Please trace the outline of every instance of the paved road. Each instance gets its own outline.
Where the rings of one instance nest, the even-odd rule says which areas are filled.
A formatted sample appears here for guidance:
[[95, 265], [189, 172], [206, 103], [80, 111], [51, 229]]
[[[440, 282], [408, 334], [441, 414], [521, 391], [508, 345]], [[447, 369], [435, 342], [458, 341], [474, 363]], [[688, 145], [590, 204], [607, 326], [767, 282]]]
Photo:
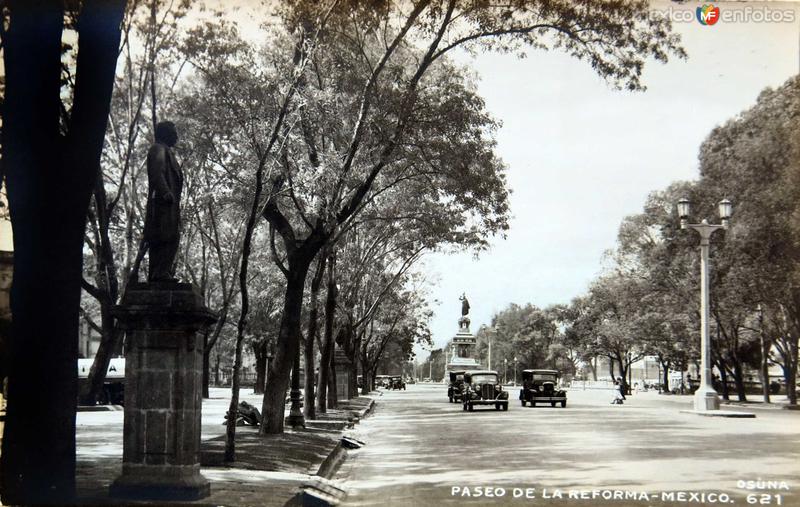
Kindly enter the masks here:
[[[625, 405], [610, 405], [611, 391], [571, 391], [567, 408], [521, 407], [517, 401], [504, 413], [492, 408], [463, 413], [460, 404], [448, 404], [445, 385], [417, 384], [404, 391], [388, 391], [380, 398], [373, 416], [361, 422], [356, 436], [368, 442], [364, 448], [351, 452], [336, 478], [350, 492], [344, 505], [422, 506], [448, 504], [491, 505], [597, 505], [617, 506], [748, 504], [747, 494], [758, 493], [763, 505], [800, 505], [800, 411], [758, 409], [756, 419], [707, 418], [679, 412], [690, 407], [690, 398], [641, 393], [630, 397]], [[478, 487], [502, 488], [503, 498], [479, 496]], [[517, 400], [518, 391], [512, 388], [511, 400]], [[772, 488], [761, 490], [745, 489], [759, 486]]]

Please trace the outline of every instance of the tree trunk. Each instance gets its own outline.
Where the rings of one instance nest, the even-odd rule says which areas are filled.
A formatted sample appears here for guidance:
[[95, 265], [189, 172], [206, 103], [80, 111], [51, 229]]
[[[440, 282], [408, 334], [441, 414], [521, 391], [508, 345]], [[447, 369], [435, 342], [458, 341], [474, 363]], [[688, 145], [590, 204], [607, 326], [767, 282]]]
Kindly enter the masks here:
[[241, 359], [243, 342], [248, 323], [249, 302], [248, 277], [249, 260], [252, 248], [252, 240], [261, 203], [261, 195], [263, 191], [263, 165], [257, 168], [255, 186], [251, 206], [243, 237], [240, 267], [238, 275], [241, 306], [239, 318], [237, 324], [237, 331], [232, 380], [231, 395], [226, 426], [226, 441], [224, 458], [226, 462], [235, 462], [235, 438], [239, 399]]
[[305, 281], [310, 264], [313, 259], [313, 254], [294, 258], [288, 269], [284, 304], [276, 347], [276, 353], [269, 376], [269, 380], [266, 387], [262, 404], [262, 425], [260, 429], [260, 434], [278, 434], [283, 432], [285, 407], [285, 399], [289, 382], [289, 374], [293, 364], [294, 356], [299, 353], [299, 343], [301, 332], [301, 316]]
[[609, 357], [609, 372], [612, 379], [612, 381], [616, 379], [614, 365], [615, 362], [613, 358]]
[[236, 342], [231, 385], [231, 400], [229, 404], [228, 416], [226, 424], [226, 439], [225, 456], [224, 458], [226, 462], [231, 462], [235, 461], [235, 432], [239, 401], [240, 379], [240, 374], [242, 359], [243, 337], [243, 333], [239, 333]]
[[371, 373], [368, 367], [368, 362], [365, 350], [360, 350], [359, 354], [361, 366], [362, 374], [362, 382], [361, 395], [368, 395], [370, 391], [374, 389], [374, 381], [372, 377]]
[[590, 363], [590, 367], [592, 375], [593, 381], [597, 381], [598, 380], [597, 369], [597, 356], [594, 356], [591, 361]]
[[2, 449], [2, 499], [6, 504], [23, 505], [71, 502], [75, 492], [75, 417], [77, 394], [78, 327], [81, 291], [85, 221], [105, 135], [120, 36], [120, 24], [125, 6], [125, 1], [85, 2], [79, 18], [78, 54], [73, 105], [66, 138], [59, 137], [59, 119], [61, 84], [61, 38], [63, 26], [63, 3], [56, 1], [10, 2], [9, 27], [4, 37], [5, 101], [3, 107], [2, 155], [14, 234], [14, 276], [11, 291], [12, 314], [9, 374], [9, 397]]
[[728, 380], [727, 365], [723, 361], [719, 361], [718, 366], [720, 373], [720, 379], [722, 395], [723, 399], [727, 401], [730, 399], [730, 394], [728, 384]]
[[215, 369], [215, 376], [214, 374], [215, 382], [215, 386], [219, 386], [220, 384], [220, 380], [219, 376], [220, 372], [220, 368], [219, 364], [220, 362], [220, 358], [219, 353], [216, 354]]
[[[357, 379], [359, 370], [359, 353], [361, 341], [361, 337], [355, 339], [353, 344], [352, 351], [352, 357], [349, 358], [352, 364], [352, 372], [350, 378], [350, 392], [357, 395], [358, 391], [358, 383]], [[362, 383], [365, 377], [362, 371]]]
[[734, 371], [733, 369], [734, 380], [739, 401], [747, 401], [746, 395], [743, 375], [744, 375], [743, 369], [741, 363], [738, 359], [733, 359], [733, 363]]
[[96, 298], [100, 305], [101, 317], [101, 340], [89, 373], [88, 378], [80, 395], [80, 403], [86, 405], [93, 405], [101, 398], [110, 360], [119, 347], [121, 332], [116, 328], [112, 310], [118, 299], [119, 286], [115, 261], [109, 231], [108, 205], [102, 176], [98, 174], [97, 180], [94, 191], [93, 222], [96, 228], [96, 264], [97, 274], [96, 278], [97, 288], [91, 290], [90, 295]]
[[796, 383], [798, 368], [798, 342], [797, 335], [795, 335], [790, 345], [791, 357], [791, 366], [789, 371], [790, 375], [786, 383], [787, 397], [790, 405], [796, 405], [797, 403]]
[[621, 380], [621, 385], [624, 393], [630, 394], [627, 375], [629, 366], [626, 361], [620, 360], [619, 362], [620, 366]]
[[315, 400], [315, 370], [314, 343], [317, 337], [319, 304], [319, 291], [325, 271], [327, 256], [323, 254], [318, 261], [317, 268], [311, 283], [310, 291], [310, 304], [308, 330], [304, 345], [305, 376], [304, 381], [304, 416], [306, 420], [311, 420], [316, 419]]
[[764, 403], [771, 403], [770, 395], [769, 364], [768, 365], [769, 355], [769, 351], [772, 345], [770, 341], [765, 339], [763, 331], [763, 321], [761, 327], [761, 334], [760, 350], [761, 354], [760, 369], [759, 373], [761, 378], [763, 399]]
[[331, 354], [329, 370], [329, 382], [327, 388], [327, 405], [329, 409], [338, 409], [338, 398], [337, 385], [336, 370], [334, 358], [334, 354]]
[[[203, 391], [202, 395], [204, 399], [210, 399], [209, 383], [210, 385], [210, 349], [205, 346], [203, 354]], [[206, 334], [205, 340], [207, 340], [208, 335]], [[215, 380], [219, 380], [216, 377]], [[218, 375], [218, 372], [215, 374]]]
[[335, 314], [336, 302], [335, 265], [335, 258], [332, 253], [328, 261], [328, 269], [327, 292], [325, 307], [325, 316], [323, 346], [321, 352], [319, 382], [317, 389], [317, 410], [322, 413], [326, 413], [327, 409], [328, 385], [330, 377], [330, 366], [332, 361], [334, 340], [333, 333], [333, 326]]
[[663, 372], [662, 381], [662, 392], [667, 392], [669, 387], [669, 369], [670, 363], [662, 363]]
[[109, 304], [110, 300], [106, 299], [101, 303], [101, 342], [89, 372], [88, 378], [84, 388], [79, 394], [80, 405], [95, 405], [102, 397], [107, 372], [111, 358], [115, 351], [119, 336], [121, 333], [115, 326], [115, 320], [111, 313], [113, 304]]
[[256, 378], [254, 386], [254, 394], [263, 394], [266, 382], [267, 362], [269, 351], [269, 339], [263, 338], [253, 344], [252, 348], [255, 358], [255, 362]]

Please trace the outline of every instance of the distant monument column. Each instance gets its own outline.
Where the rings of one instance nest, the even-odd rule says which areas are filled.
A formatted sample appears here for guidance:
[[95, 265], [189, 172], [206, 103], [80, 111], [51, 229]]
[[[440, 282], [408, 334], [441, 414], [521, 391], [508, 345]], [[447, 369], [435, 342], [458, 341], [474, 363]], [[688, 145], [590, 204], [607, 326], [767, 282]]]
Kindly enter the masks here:
[[122, 304], [116, 308], [116, 315], [126, 332], [127, 341], [123, 455], [123, 473], [111, 486], [111, 496], [148, 499], [198, 499], [210, 495], [209, 481], [199, 473], [202, 391], [203, 330], [216, 321], [216, 316], [204, 306], [201, 297], [191, 284], [172, 282], [151, 282], [130, 287]]
[[472, 357], [474, 348], [476, 346], [477, 340], [470, 330], [470, 320], [468, 316], [470, 308], [470, 304], [464, 293], [459, 299], [462, 303], [461, 316], [458, 320], [458, 331], [451, 341], [452, 347], [451, 357], [446, 367], [446, 379], [450, 371], [475, 370], [480, 369], [480, 364]]

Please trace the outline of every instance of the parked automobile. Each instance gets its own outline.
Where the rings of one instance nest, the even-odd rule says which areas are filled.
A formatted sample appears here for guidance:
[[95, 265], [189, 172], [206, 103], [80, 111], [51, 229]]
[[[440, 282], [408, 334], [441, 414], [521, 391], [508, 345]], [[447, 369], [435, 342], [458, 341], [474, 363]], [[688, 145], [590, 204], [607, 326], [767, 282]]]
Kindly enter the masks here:
[[391, 376], [389, 383], [389, 388], [393, 390], [401, 390], [399, 389], [406, 390], [406, 385], [401, 376]]
[[566, 407], [567, 401], [566, 392], [558, 386], [558, 380], [561, 374], [556, 370], [544, 370], [532, 369], [530, 370], [523, 370], [522, 375], [523, 384], [519, 397], [522, 406], [529, 402], [533, 408], [538, 403], [549, 403], [554, 407], [559, 402], [562, 408]]
[[[110, 404], [117, 405], [124, 405], [125, 371], [125, 366], [126, 362], [125, 358], [113, 358], [110, 359], [102, 390], [96, 403], [104, 405]], [[89, 372], [94, 361], [94, 358], [81, 358], [77, 360], [79, 391], [80, 392], [88, 381]]]
[[389, 388], [390, 386], [390, 376], [388, 375], [377, 375], [375, 378], [375, 388], [380, 387]]
[[469, 371], [464, 373], [464, 383], [462, 397], [464, 411], [472, 411], [475, 405], [494, 405], [495, 410], [508, 410], [508, 391], [505, 391], [499, 381], [497, 372], [488, 370], [478, 370], [474, 371]]
[[463, 401], [462, 396], [464, 381], [464, 377], [465, 371], [451, 371], [449, 374], [450, 380], [448, 388], [448, 394], [449, 402], [452, 403], [460, 401]]

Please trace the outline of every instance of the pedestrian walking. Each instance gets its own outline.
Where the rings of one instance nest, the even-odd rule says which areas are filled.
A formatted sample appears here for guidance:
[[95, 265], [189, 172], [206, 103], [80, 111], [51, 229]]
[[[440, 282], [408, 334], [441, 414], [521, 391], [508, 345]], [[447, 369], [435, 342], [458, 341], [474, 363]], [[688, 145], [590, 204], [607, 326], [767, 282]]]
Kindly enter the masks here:
[[625, 398], [622, 392], [619, 380], [618, 382], [616, 379], [614, 382], [614, 388], [613, 390], [614, 396], [610, 404], [622, 404]]
[[621, 377], [619, 377], [616, 383], [618, 387], [619, 392], [621, 396], [622, 400], [626, 400], [625, 391], [625, 386], [623, 381]]

